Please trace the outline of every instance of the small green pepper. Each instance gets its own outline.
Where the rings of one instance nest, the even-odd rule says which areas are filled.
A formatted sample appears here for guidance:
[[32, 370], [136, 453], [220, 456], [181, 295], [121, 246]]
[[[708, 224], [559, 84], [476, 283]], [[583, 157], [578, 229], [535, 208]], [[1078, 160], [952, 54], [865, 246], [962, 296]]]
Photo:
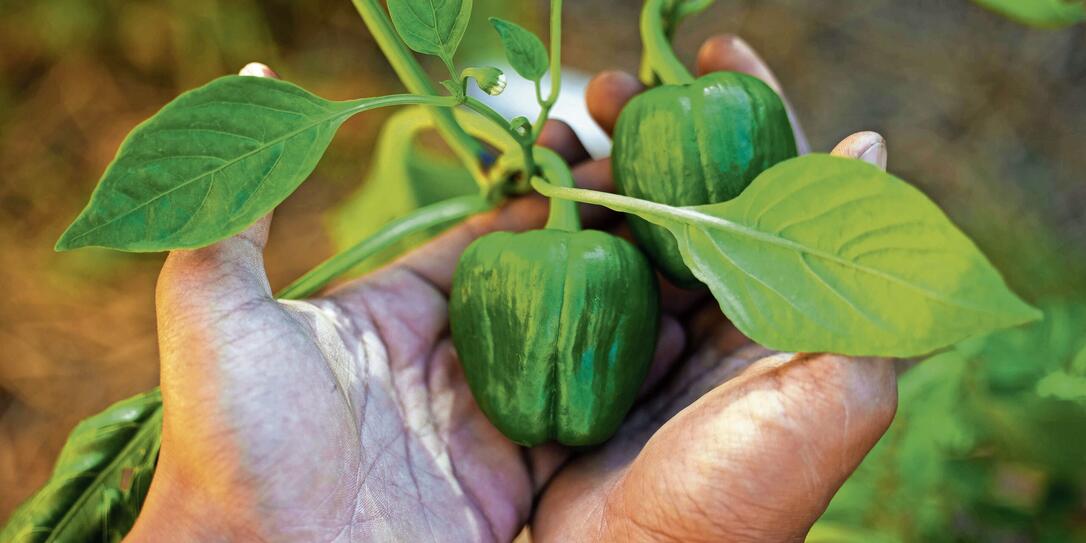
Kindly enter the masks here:
[[511, 440], [528, 446], [554, 440], [569, 445], [588, 445], [603, 442], [615, 432], [634, 401], [648, 371], [654, 353], [658, 322], [658, 290], [655, 275], [647, 259], [631, 243], [601, 231], [581, 230], [573, 202], [553, 200], [548, 228], [521, 233], [493, 232], [473, 242], [462, 255], [454, 275], [449, 309], [452, 337], [475, 400], [491, 422]]
[[654, 273], [644, 256], [627, 241], [599, 231], [567, 232], [548, 229], [516, 234], [504, 232], [491, 233], [472, 243], [461, 258], [455, 273], [449, 311], [453, 339], [474, 398], [493, 424], [511, 440], [529, 446], [553, 440], [569, 445], [587, 445], [602, 442], [614, 433], [633, 402], [651, 364], [657, 333], [658, 297]]
[[[613, 171], [618, 191], [625, 195], [677, 206], [699, 205], [722, 202], [738, 196], [762, 171], [797, 154], [793, 132], [782, 100], [772, 89], [755, 77], [733, 72], [716, 72], [704, 76], [689, 84], [658, 86], [632, 99], [619, 116], [614, 134]], [[700, 284], [683, 261], [673, 236], [665, 229], [632, 216], [629, 222], [636, 238], [659, 268], [677, 285], [691, 287]]]

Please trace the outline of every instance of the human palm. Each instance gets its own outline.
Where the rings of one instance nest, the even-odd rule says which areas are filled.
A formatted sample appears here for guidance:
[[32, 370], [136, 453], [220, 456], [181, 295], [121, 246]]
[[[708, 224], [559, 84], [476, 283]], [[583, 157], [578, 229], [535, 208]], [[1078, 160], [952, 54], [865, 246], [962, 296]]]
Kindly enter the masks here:
[[[159, 287], [163, 368], [176, 368], [191, 377], [163, 376], [165, 415], [162, 456], [157, 478], [165, 473], [197, 488], [212, 502], [232, 504], [226, 512], [261, 528], [260, 538], [294, 541], [335, 540], [478, 541], [511, 539], [527, 516], [533, 493], [531, 474], [520, 449], [490, 426], [471, 398], [447, 334], [446, 303], [443, 293], [426, 277], [404, 265], [391, 267], [320, 299], [301, 302], [275, 302], [266, 286], [258, 256], [266, 228], [262, 226], [216, 249], [171, 255]], [[219, 259], [225, 253], [235, 261], [225, 271]], [[205, 346], [194, 353], [191, 345]]]
[[[470, 394], [448, 335], [447, 295], [457, 257], [471, 241], [488, 231], [539, 227], [545, 219], [546, 202], [527, 196], [493, 213], [475, 217], [390, 266], [311, 301], [275, 301], [261, 259], [271, 217], [235, 237], [205, 249], [172, 252], [160, 277], [158, 296], [164, 418], [162, 449], [154, 483], [132, 538], [309, 540], [508, 541], [530, 520], [535, 540], [786, 540], [801, 537], [832, 494], [889, 423], [896, 401], [892, 368], [884, 361], [780, 356], [750, 364], [772, 353], [746, 343], [712, 308], [699, 312], [700, 296], [669, 291], [658, 351], [644, 396], [614, 440], [593, 451], [575, 453], [555, 445], [525, 449], [507, 440], [486, 420]], [[590, 162], [570, 130], [552, 123], [541, 140], [572, 162], [579, 184], [604, 190], [611, 184], [607, 161]], [[703, 68], [738, 70], [773, 78], [742, 42], [719, 39], [708, 42], [699, 61]], [[596, 79], [587, 99], [605, 129], [637, 88], [630, 80], [613, 74]], [[838, 152], [859, 157], [882, 140], [865, 134], [845, 141]], [[611, 217], [589, 208], [586, 221], [605, 227]], [[691, 345], [682, 364], [674, 364], [687, 342]]]

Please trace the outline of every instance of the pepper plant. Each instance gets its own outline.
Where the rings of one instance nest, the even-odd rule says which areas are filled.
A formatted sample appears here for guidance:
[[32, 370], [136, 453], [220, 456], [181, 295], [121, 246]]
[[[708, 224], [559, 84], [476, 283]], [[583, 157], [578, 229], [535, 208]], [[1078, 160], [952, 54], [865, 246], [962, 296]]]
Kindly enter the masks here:
[[[706, 8], [712, 0], [647, 0], [641, 17], [644, 81], [658, 86], [637, 99], [623, 112], [615, 138], [615, 172], [621, 195], [574, 188], [568, 164], [536, 142], [561, 89], [561, 0], [551, 1], [549, 51], [534, 34], [510, 21], [491, 19], [513, 71], [532, 82], [538, 117], [507, 119], [467, 92], [472, 83], [490, 95], [503, 92], [505, 74], [493, 66], [457, 66], [456, 52], [471, 14], [472, 0], [388, 0], [388, 14], [377, 0], [352, 0], [408, 93], [331, 102], [291, 83], [256, 77], [226, 76], [179, 96], [127, 136], [85, 208], [55, 245], [58, 251], [94, 246], [126, 251], [163, 251], [206, 246], [244, 230], [287, 198], [311, 174], [339, 127], [351, 117], [379, 107], [426, 106], [428, 117], [412, 117], [418, 127], [434, 127], [471, 176], [478, 190], [419, 208], [388, 223], [372, 236], [337, 254], [279, 292], [280, 299], [307, 297], [373, 255], [409, 238], [501, 205], [505, 199], [534, 191], [552, 199], [547, 228], [522, 234], [494, 233], [477, 240], [464, 254], [456, 272], [450, 306], [453, 339], [477, 402], [492, 422], [514, 441], [530, 445], [552, 440], [574, 445], [597, 444], [614, 433], [633, 401], [648, 369], [656, 336], [658, 292], [648, 260], [631, 244], [603, 232], [581, 231], [575, 202], [597, 204], [631, 215], [639, 242], [660, 268], [684, 286], [707, 285], [726, 316], [749, 338], [773, 349], [900, 357], [921, 356], [975, 335], [1037, 319], [1040, 314], [1012, 293], [979, 249], [930, 200], [906, 182], [863, 162], [815, 154], [798, 157], [781, 99], [764, 84], [740, 74], [711, 74], [695, 81], [669, 47], [681, 19]], [[5, 540], [117, 539], [132, 526], [154, 470], [161, 430], [161, 398], [153, 392], [119, 403], [76, 428], [48, 484], [16, 512], [0, 537]], [[412, 52], [437, 57], [449, 77], [436, 82], [427, 77]]]

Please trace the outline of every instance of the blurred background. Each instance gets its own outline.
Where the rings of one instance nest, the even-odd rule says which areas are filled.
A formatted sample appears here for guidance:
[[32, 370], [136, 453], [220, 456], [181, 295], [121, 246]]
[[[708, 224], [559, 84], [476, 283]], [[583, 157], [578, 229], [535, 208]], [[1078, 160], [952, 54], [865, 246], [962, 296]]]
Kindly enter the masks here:
[[[1045, 322], [968, 342], [902, 373], [900, 413], [891, 430], [834, 501], [811, 541], [1086, 541], [1086, 26], [1042, 30], [1024, 26], [963, 0], [823, 0], [725, 0], [683, 26], [675, 46], [689, 60], [700, 42], [715, 32], [735, 32], [749, 40], [775, 70], [818, 151], [861, 129], [877, 130], [888, 138], [891, 171], [927, 192], [978, 242], [1019, 294], [1046, 311]], [[158, 374], [152, 289], [163, 255], [133, 255], [94, 250], [55, 254], [52, 244], [83, 205], [125, 134], [177, 94], [259, 59], [320, 96], [338, 99], [397, 92], [401, 87], [348, 0], [2, 0], [0, 9], [0, 320], [0, 522], [47, 478], [64, 439], [77, 421], [120, 399], [155, 386]], [[381, 123], [392, 113], [377, 110], [345, 125], [312, 178], [278, 210], [266, 261], [273, 287], [281, 287], [372, 226], [357, 206]], [[617, 67], [635, 72], [640, 54], [637, 20], [640, 3], [632, 0], [580, 0], [566, 3], [565, 64], [586, 73]], [[476, 0], [475, 19], [460, 57], [495, 58], [500, 50], [482, 15], [500, 15], [541, 31], [546, 23], [546, 2]], [[420, 167], [446, 160], [430, 153]]]

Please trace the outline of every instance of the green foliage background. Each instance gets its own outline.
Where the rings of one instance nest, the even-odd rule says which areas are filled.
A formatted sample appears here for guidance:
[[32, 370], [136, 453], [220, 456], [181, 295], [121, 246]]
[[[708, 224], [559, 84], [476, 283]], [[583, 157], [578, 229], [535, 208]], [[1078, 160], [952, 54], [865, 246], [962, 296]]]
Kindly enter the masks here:
[[[1046, 322], [966, 343], [902, 373], [900, 413], [890, 432], [830, 506], [812, 541], [1071, 541], [1086, 538], [1086, 397], [1086, 143], [1086, 27], [1032, 30], [968, 2], [868, 0], [722, 0], [705, 15], [691, 19], [677, 40], [680, 53], [691, 59], [699, 41], [717, 31], [737, 32], [752, 42], [779, 74], [817, 149], [825, 150], [851, 131], [875, 128], [890, 139], [890, 169], [936, 199], [1004, 272], [1018, 293], [1046, 310]], [[0, 520], [43, 482], [74, 423], [109, 404], [157, 384], [152, 288], [162, 256], [82, 251], [56, 256], [51, 245], [82, 205], [125, 134], [175, 95], [258, 59], [322, 96], [337, 99], [397, 92], [399, 85], [347, 0], [0, 0], [0, 268], [0, 353]], [[378, 127], [394, 112], [379, 111], [347, 124], [314, 175], [278, 212], [268, 256], [272, 287], [279, 287], [397, 213], [471, 187], [429, 136], [421, 135], [407, 152], [419, 160], [409, 169], [377, 164]], [[639, 56], [636, 22], [639, 2], [624, 0], [567, 1], [567, 62], [585, 72], [615, 67], [635, 71]], [[541, 1], [476, 0], [476, 10], [541, 30], [547, 4]], [[497, 39], [483, 17], [476, 17], [464, 40], [468, 55], [497, 55]]]

